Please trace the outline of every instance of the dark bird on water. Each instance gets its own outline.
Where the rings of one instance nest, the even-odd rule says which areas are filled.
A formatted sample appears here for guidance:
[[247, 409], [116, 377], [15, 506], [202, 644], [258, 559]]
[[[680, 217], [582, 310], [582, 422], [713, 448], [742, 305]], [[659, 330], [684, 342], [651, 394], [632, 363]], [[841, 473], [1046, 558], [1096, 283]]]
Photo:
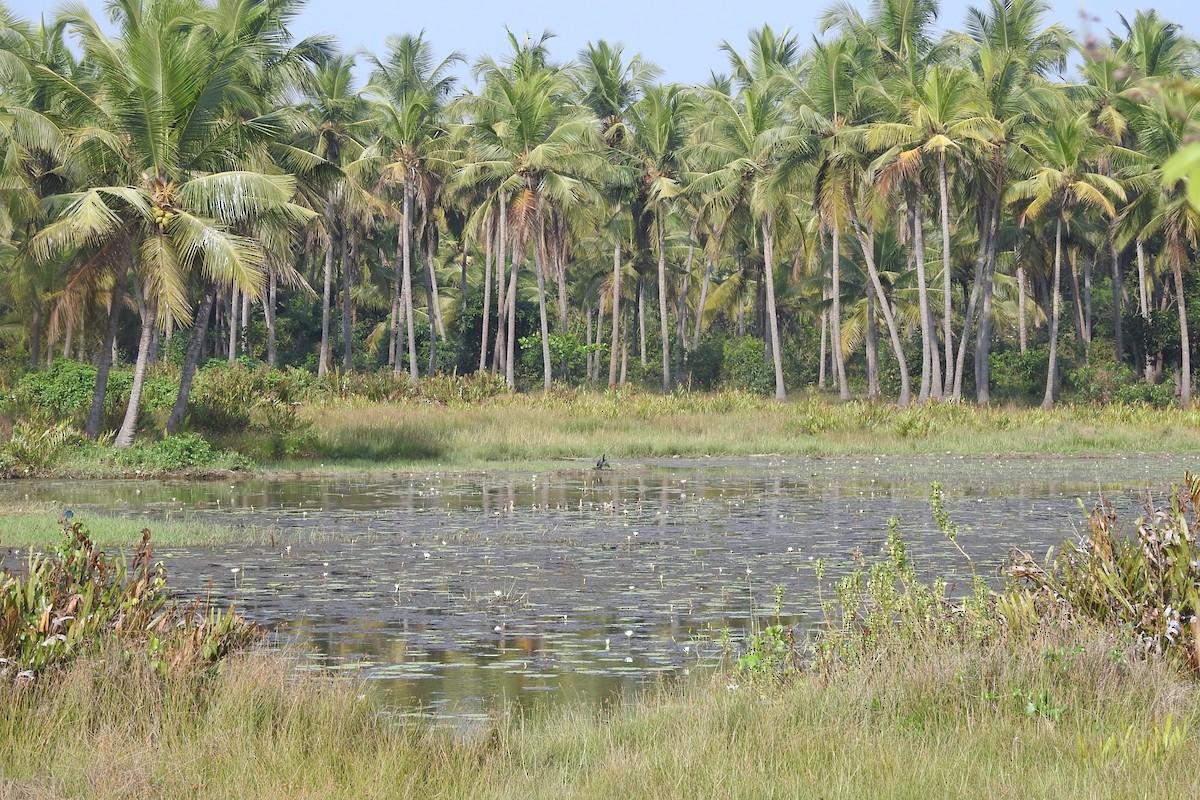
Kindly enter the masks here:
[[611, 467], [607, 459], [606, 454], [605, 454], [596, 462], [595, 467], [596, 470], [602, 470]]

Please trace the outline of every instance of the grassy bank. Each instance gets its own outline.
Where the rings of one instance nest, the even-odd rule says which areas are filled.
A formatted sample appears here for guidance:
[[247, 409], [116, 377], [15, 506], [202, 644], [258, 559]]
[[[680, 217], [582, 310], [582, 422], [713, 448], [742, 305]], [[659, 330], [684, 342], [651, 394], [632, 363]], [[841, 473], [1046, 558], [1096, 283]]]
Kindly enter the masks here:
[[1200, 412], [1117, 404], [1061, 405], [1050, 411], [1021, 407], [936, 404], [903, 409], [860, 401], [841, 404], [819, 396], [800, 397], [782, 404], [742, 392], [656, 394], [631, 388], [602, 393], [564, 388], [549, 394], [479, 390], [478, 382], [461, 379], [461, 397], [452, 381], [423, 382], [406, 394], [364, 391], [341, 394], [310, 391], [294, 402], [288, 392], [259, 397], [235, 380], [253, 381], [258, 372], [236, 372], [225, 380], [248, 396], [209, 398], [188, 419], [194, 431], [162, 439], [149, 429], [131, 450], [115, 450], [105, 441], [89, 443], [67, 419], [44, 424], [31, 417], [16, 424], [8, 441], [0, 445], [0, 472], [10, 477], [63, 476], [91, 479], [113, 477], [233, 478], [250, 473], [374, 469], [484, 468], [497, 465], [545, 465], [561, 459], [596, 458], [603, 454], [622, 459], [774, 454], [792, 456], [959, 454], [963, 455], [1200, 453]]
[[608, 455], [619, 458], [774, 454], [798, 456], [955, 453], [967, 455], [1179, 452], [1200, 452], [1200, 412], [1156, 409], [1138, 406], [1064, 406], [1051, 410], [937, 404], [905, 409], [859, 402], [836, 404], [816, 398], [779, 404], [737, 393], [668, 396], [616, 393], [502, 396], [461, 407], [414, 403], [392, 404], [347, 402], [305, 407], [299, 414], [312, 425], [313, 451], [321, 459], [352, 459], [418, 466], [423, 464], [464, 465]]
[[[143, 528], [152, 527], [155, 546], [208, 546], [231, 542], [242, 544], [264, 543], [270, 541], [273, 531], [265, 525], [222, 525], [209, 518], [202, 519], [193, 513], [184, 511], [152, 518], [110, 516], [97, 512], [87, 512], [86, 520], [93, 542], [104, 547], [126, 547], [139, 540]], [[53, 544], [58, 536], [55, 523], [60, 519], [63, 509], [56, 504], [33, 501], [6, 505], [0, 511], [0, 548], [44, 547]]]
[[290, 673], [275, 655], [251, 655], [229, 662], [215, 683], [167, 680], [135, 671], [114, 682], [113, 665], [98, 659], [78, 664], [59, 679], [34, 686], [0, 687], [0, 795], [8, 797], [162, 797], [317, 798], [470, 797], [474, 798], [653, 797], [913, 797], [1109, 798], [1182, 795], [1200, 783], [1200, 762], [1194, 757], [1200, 726], [1200, 701], [1195, 686], [1157, 662], [1140, 661], [1101, 635], [1072, 642], [1051, 636], [1017, 653], [997, 650], [880, 655], [862, 668], [828, 675], [803, 674], [785, 682], [713, 676], [649, 695], [643, 701], [611, 709], [568, 708], [529, 719], [500, 715], [489, 725], [457, 736], [427, 727], [397, 726], [362, 697], [362, 686]]

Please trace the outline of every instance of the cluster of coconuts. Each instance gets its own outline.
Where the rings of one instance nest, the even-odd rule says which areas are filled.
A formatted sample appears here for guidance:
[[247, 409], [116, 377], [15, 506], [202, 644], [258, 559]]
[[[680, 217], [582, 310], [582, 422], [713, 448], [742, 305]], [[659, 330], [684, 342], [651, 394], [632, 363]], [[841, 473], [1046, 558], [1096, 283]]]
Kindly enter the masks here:
[[164, 229], [171, 219], [175, 216], [174, 212], [155, 205], [152, 210], [155, 222], [160, 229]]

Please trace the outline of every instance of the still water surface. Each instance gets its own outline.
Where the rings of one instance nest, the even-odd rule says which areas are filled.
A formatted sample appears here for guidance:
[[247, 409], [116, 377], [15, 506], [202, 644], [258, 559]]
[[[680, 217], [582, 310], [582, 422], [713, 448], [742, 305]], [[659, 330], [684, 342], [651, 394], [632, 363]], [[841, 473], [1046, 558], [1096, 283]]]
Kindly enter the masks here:
[[984, 575], [996, 576], [1012, 547], [1041, 553], [1082, 527], [1081, 501], [1089, 509], [1103, 494], [1132, 517], [1194, 465], [1189, 459], [1158, 456], [1091, 458], [945, 458], [717, 459], [622, 463], [600, 473], [581, 462], [549, 472], [459, 472], [258, 480], [227, 483], [29, 481], [0, 486], [0, 502], [25, 497], [68, 505], [85, 519], [89, 509], [154, 520], [189, 518], [246, 528], [244, 540], [205, 547], [162, 547], [157, 554], [166, 563], [173, 587], [237, 605], [313, 664], [356, 671], [379, 688], [399, 713], [470, 719], [511, 701], [531, 706], [568, 700], [599, 702], [634, 694], [648, 683], [713, 662], [724, 631], [739, 639], [752, 615], [772, 616], [774, 586], [785, 587], [783, 616], [801, 629], [814, 623], [820, 602], [813, 561], [827, 561], [826, 590], [860, 558], [878, 558], [890, 518], [897, 518], [922, 573], [964, 579], [970, 566], [938, 533], [927, 507], [931, 481], [943, 484], [949, 512], [963, 530], [959, 539]]

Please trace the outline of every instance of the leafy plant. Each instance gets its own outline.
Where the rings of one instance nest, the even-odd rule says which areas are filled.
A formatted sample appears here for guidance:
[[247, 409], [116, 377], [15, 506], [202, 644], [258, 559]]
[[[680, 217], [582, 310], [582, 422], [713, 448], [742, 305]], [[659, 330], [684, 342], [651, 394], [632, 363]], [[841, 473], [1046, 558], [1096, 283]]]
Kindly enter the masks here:
[[93, 543], [82, 522], [63, 520], [63, 538], [52, 554], [31, 554], [21, 574], [0, 573], [0, 679], [33, 680], [48, 670], [66, 664], [82, 654], [96, 652], [108, 644], [116, 644], [129, 655], [140, 651], [157, 671], [216, 663], [228, 654], [251, 645], [259, 636], [258, 629], [231, 610], [222, 611], [203, 601], [175, 602], [169, 596], [163, 564], [153, 563], [150, 530], [144, 529], [131, 566], [121, 557], [110, 557]]

